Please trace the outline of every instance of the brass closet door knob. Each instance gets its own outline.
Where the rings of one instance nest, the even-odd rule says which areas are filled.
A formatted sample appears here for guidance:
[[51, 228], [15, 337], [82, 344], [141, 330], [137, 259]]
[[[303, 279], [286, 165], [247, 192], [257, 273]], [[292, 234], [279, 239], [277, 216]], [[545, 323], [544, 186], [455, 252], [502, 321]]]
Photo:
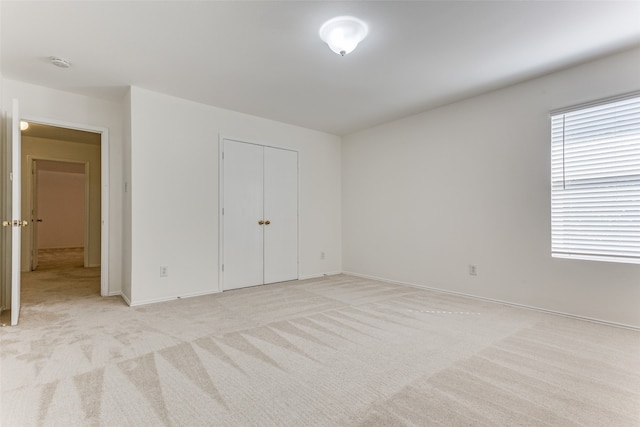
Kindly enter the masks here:
[[259, 223], [257, 224], [262, 225], [266, 223], [262, 220], [261, 220], [257, 222]]
[[266, 222], [265, 220], [265, 225], [269, 225], [270, 223], [270, 222], [268, 219]]

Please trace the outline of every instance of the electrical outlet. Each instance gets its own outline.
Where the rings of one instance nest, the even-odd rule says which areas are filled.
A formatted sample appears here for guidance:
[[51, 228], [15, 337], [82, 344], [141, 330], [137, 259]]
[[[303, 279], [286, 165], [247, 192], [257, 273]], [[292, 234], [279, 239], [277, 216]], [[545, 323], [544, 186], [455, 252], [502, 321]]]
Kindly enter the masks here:
[[160, 277], [167, 277], [168, 275], [168, 266], [161, 266], [160, 269]]
[[325, 259], [325, 253], [323, 250], [320, 254], [320, 259], [323, 260]]
[[469, 275], [475, 276], [478, 275], [477, 266], [475, 265], [469, 265]]

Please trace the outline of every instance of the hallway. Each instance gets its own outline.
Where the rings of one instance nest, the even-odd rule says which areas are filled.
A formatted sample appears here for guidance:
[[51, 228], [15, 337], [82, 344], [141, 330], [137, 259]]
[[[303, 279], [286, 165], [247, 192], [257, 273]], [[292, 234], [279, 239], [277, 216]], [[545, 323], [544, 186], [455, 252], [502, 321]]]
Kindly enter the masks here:
[[22, 274], [22, 290], [21, 294], [22, 304], [21, 319], [26, 316], [31, 306], [65, 301], [90, 296], [100, 295], [100, 268], [83, 268], [83, 249], [79, 249], [51, 249], [39, 251], [39, 262], [37, 270]]
[[[86, 298], [100, 297], [100, 267], [92, 268], [83, 268], [83, 262], [84, 256], [82, 248], [76, 249], [52, 249], [40, 250], [38, 255], [39, 261], [37, 270], [21, 274], [21, 302], [20, 325], [25, 326], [37, 322], [48, 321], [53, 322], [60, 319], [60, 315], [68, 309], [65, 305], [71, 302], [77, 303]], [[9, 325], [10, 309], [2, 313], [2, 323]]]

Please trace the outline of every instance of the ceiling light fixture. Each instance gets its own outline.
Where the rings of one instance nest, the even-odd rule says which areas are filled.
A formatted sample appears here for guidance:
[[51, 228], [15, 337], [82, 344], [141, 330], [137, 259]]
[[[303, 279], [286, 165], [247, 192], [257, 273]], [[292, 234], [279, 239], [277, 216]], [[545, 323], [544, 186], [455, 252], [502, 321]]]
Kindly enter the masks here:
[[58, 57], [52, 56], [49, 59], [52, 64], [58, 67], [63, 68], [70, 68], [71, 65], [70, 62], [64, 59]]
[[356, 47], [366, 36], [368, 32], [368, 25], [361, 20], [357, 18], [349, 16], [340, 16], [331, 19], [323, 24], [319, 31], [319, 35], [322, 40], [327, 43], [331, 50], [343, 56], [353, 51]]
[[21, 120], [20, 123], [20, 130], [23, 131], [28, 129], [29, 127], [29, 123], [26, 121]]

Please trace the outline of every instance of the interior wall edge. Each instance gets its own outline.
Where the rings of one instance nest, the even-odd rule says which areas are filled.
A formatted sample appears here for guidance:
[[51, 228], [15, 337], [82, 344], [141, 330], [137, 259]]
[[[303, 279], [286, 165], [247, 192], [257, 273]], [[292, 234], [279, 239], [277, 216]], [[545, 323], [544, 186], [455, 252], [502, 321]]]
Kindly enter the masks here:
[[124, 292], [120, 291], [122, 292], [115, 292], [114, 291], [113, 296], [120, 296], [126, 305], [130, 307], [132, 306], [131, 301]]

